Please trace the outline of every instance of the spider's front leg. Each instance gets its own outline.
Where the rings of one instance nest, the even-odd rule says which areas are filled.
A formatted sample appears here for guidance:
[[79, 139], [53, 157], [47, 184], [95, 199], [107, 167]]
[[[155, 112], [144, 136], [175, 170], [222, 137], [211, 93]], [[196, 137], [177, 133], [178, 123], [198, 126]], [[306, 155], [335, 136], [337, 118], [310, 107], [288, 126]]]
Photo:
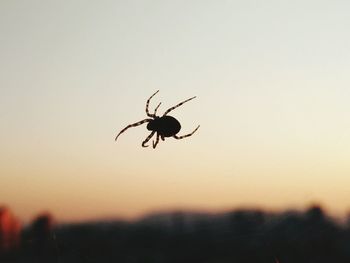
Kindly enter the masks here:
[[161, 104], [161, 101], [155, 109], [153, 116], [155, 119], [157, 111]]
[[166, 112], [162, 115], [164, 116], [166, 115], [171, 111], [182, 105], [187, 102], [197, 97], [195, 96], [193, 97], [188, 99], [172, 107], [165, 111]]
[[155, 131], [152, 131], [150, 135], [142, 142], [142, 147], [147, 147], [149, 146], [145, 144], [152, 138], [152, 137], [155, 133]]
[[152, 93], [151, 97], [147, 100], [146, 105], [146, 113], [148, 117], [150, 117], [154, 118], [155, 116], [155, 114], [157, 110], [160, 105], [160, 104], [158, 105], [156, 109], [154, 114], [151, 114], [149, 111], [149, 105], [150, 101], [159, 91], [160, 90], [156, 91], [153, 95]]
[[153, 119], [144, 119], [144, 120], [137, 122], [133, 124], [131, 124], [126, 127], [119, 132], [115, 139], [116, 141], [118, 137], [124, 132], [128, 129], [132, 127], [135, 127], [147, 122], [149, 122]]

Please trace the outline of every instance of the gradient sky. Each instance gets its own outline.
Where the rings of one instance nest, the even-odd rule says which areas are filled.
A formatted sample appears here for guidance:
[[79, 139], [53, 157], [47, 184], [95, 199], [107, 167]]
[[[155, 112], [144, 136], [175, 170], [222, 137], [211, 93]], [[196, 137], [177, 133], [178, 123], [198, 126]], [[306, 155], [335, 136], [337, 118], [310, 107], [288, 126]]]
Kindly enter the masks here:
[[[77, 1], [12, 1], [0, 1], [0, 177], [0, 204], [8, 205], [23, 221], [29, 220], [39, 212], [49, 210], [59, 220], [79, 220], [108, 217], [132, 218], [153, 211], [178, 208], [217, 211], [243, 206], [273, 209], [302, 208], [312, 203], [321, 203], [331, 213], [344, 214], [350, 210], [350, 48], [350, 2], [341, 0], [263, 1]], [[194, 136], [180, 141], [171, 138], [159, 144], [156, 150], [140, 146], [149, 133], [144, 125], [127, 131], [114, 143], [115, 135], [127, 125], [145, 118], [145, 103], [148, 97], [159, 89], [151, 104], [151, 109], [161, 101], [160, 113], [183, 100], [196, 95], [196, 99], [171, 112], [182, 124], [181, 135], [190, 132], [200, 123], [201, 127]]]

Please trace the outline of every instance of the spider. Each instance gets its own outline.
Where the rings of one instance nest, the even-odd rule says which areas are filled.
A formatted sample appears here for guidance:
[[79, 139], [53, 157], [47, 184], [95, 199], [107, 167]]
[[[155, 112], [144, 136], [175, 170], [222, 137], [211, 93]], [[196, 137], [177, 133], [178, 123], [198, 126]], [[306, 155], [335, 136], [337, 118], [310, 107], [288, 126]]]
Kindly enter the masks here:
[[171, 116], [166, 115], [176, 108], [193, 99], [197, 97], [194, 96], [166, 110], [164, 114], [160, 117], [156, 115], [158, 109], [161, 104], [160, 102], [157, 107], [156, 107], [153, 114], [149, 112], [149, 108], [148, 110], [150, 100], [160, 91], [158, 90], [147, 100], [146, 105], [146, 113], [149, 118], [140, 121], [129, 125], [122, 129], [116, 137], [115, 140], [124, 132], [129, 128], [138, 126], [144, 123], [148, 123], [146, 128], [152, 132], [149, 135], [142, 143], [142, 147], [148, 147], [147, 143], [156, 133], [156, 139], [152, 143], [154, 149], [159, 142], [159, 137], [164, 141], [166, 137], [173, 137], [176, 139], [182, 139], [188, 137], [192, 135], [197, 131], [200, 126], [198, 125], [194, 131], [188, 134], [181, 136], [177, 136], [177, 134], [180, 130], [181, 126], [178, 120]]

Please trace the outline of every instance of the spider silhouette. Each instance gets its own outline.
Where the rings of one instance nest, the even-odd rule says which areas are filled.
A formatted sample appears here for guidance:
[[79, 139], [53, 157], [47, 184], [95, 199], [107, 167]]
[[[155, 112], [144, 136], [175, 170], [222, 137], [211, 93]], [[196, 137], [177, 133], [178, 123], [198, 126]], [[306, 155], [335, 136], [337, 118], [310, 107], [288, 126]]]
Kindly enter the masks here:
[[156, 137], [155, 141], [152, 141], [153, 148], [155, 148], [159, 142], [159, 137], [164, 141], [166, 137], [173, 137], [176, 139], [182, 139], [188, 137], [192, 135], [197, 131], [200, 126], [198, 125], [196, 129], [192, 132], [188, 134], [180, 136], [177, 136], [177, 134], [180, 130], [181, 126], [178, 120], [171, 116], [168, 116], [167, 114], [178, 107], [191, 100], [197, 97], [194, 96], [166, 110], [164, 114], [160, 117], [156, 115], [158, 109], [161, 104], [160, 102], [155, 109], [153, 114], [149, 112], [149, 103], [152, 98], [160, 91], [158, 90], [147, 100], [146, 105], [146, 113], [149, 118], [140, 121], [127, 126], [119, 132], [115, 139], [115, 140], [124, 132], [129, 128], [138, 126], [142, 124], [147, 123], [147, 129], [151, 131], [149, 135], [142, 143], [142, 147], [148, 147], [147, 143], [156, 133]]

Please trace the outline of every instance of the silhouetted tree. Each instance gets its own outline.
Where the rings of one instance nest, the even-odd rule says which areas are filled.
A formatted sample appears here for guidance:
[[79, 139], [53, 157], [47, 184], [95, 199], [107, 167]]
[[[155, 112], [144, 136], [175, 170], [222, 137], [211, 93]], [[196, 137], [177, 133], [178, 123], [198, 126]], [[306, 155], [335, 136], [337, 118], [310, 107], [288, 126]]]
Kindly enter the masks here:
[[[324, 263], [334, 262], [341, 263], [350, 263], [350, 228], [349, 224], [340, 225], [330, 218], [320, 206], [313, 205], [304, 212], [298, 211], [288, 211], [281, 213], [269, 213], [258, 210], [237, 210], [220, 214], [199, 214], [182, 212], [168, 213], [150, 216], [135, 222], [125, 222], [119, 221], [104, 223], [94, 223], [54, 226], [52, 216], [45, 214], [37, 217], [27, 229], [26, 236], [30, 244], [22, 247], [22, 253], [18, 253], [18, 257], [6, 262], [12, 263], [27, 262], [63, 262], [67, 263], [100, 262], [109, 262], [128, 263], [137, 262], [170, 263], [195, 262], [214, 263], [218, 262], [225, 263], [233, 262], [238, 263], [275, 263], [276, 257], [280, 263], [307, 263], [311, 262]], [[52, 238], [55, 233], [57, 239]]]

